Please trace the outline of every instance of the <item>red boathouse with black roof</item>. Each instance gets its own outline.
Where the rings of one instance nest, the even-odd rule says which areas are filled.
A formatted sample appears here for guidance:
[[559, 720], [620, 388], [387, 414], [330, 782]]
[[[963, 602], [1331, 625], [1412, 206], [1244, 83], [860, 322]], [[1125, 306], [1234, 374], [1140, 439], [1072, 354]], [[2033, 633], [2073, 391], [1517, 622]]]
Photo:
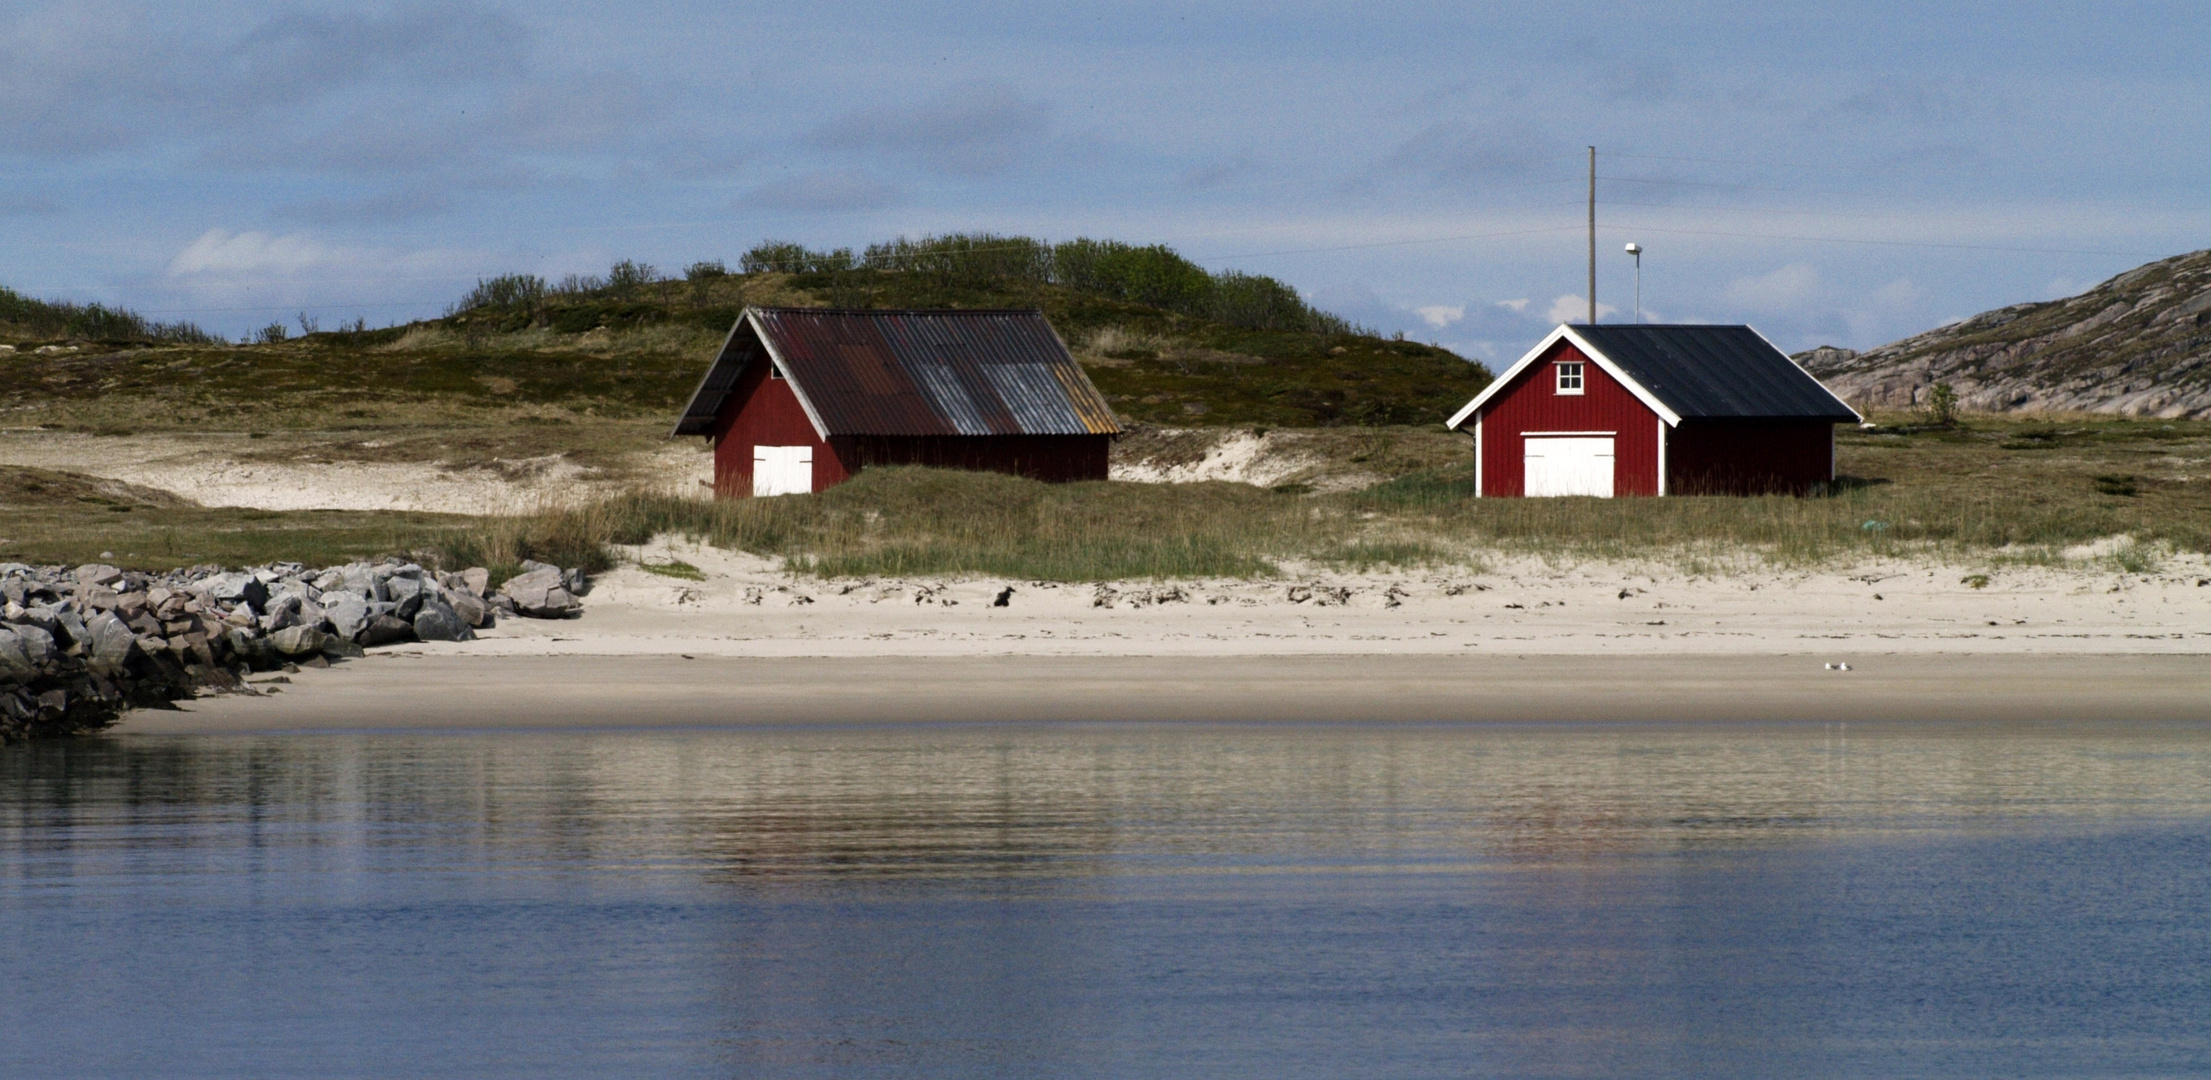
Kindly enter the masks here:
[[1447, 426], [1473, 435], [1479, 496], [1583, 496], [1806, 493], [1834, 479], [1833, 425], [1863, 418], [1748, 325], [1561, 325], [1450, 419]]
[[1046, 481], [1105, 480], [1111, 440], [1122, 432], [1113, 412], [1039, 310], [852, 310], [752, 307], [742, 312], [672, 433], [705, 436], [715, 447], [715, 492], [725, 497], [820, 492], [871, 465], [921, 465], [1008, 473]]

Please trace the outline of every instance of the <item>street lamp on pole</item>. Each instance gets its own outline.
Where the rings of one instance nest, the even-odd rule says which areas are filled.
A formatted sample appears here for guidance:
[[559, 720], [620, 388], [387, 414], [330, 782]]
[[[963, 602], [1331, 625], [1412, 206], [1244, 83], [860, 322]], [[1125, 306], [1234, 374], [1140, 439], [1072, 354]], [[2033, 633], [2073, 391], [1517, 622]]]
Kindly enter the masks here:
[[1636, 243], [1630, 242], [1625, 245], [1625, 252], [1634, 257], [1635, 263], [1635, 321], [1639, 326], [1642, 322], [1640, 304], [1640, 256], [1644, 250]]

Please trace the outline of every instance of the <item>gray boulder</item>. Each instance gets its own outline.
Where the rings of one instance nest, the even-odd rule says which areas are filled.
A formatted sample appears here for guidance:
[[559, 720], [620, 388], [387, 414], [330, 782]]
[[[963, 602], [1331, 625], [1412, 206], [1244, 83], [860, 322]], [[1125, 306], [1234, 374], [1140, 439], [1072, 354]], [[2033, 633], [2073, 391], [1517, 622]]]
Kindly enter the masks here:
[[419, 609], [423, 600], [433, 595], [434, 586], [420, 577], [395, 574], [385, 583], [389, 600], [395, 605], [394, 614], [401, 619], [411, 619]]
[[41, 673], [37, 662], [33, 660], [19, 632], [20, 628], [0, 628], [0, 682], [6, 682], [27, 685]]
[[327, 636], [319, 630], [310, 627], [294, 625], [278, 630], [269, 636], [270, 643], [278, 652], [288, 657], [298, 657], [321, 652]]
[[520, 614], [537, 618], [563, 618], [580, 608], [581, 604], [565, 585], [559, 569], [539, 564], [540, 568], [531, 570], [508, 581], [501, 586], [501, 593], [511, 599]]
[[490, 615], [490, 606], [472, 592], [454, 592], [449, 599], [449, 605], [462, 622], [471, 627], [484, 627]]
[[137, 636], [131, 627], [111, 612], [101, 612], [86, 622], [93, 669], [103, 673], [120, 670], [128, 661]]
[[230, 573], [213, 576], [201, 583], [204, 593], [215, 602], [228, 605], [243, 603], [258, 612], [264, 610], [270, 596], [270, 588], [253, 573]]
[[302, 616], [305, 601], [299, 596], [285, 596], [271, 602], [260, 621], [263, 629], [271, 633], [293, 627], [307, 625]]
[[413, 640], [415, 631], [411, 622], [387, 613], [374, 616], [356, 639], [362, 646], [371, 647]]
[[52, 609], [55, 613], [55, 629], [58, 637], [64, 639], [69, 646], [84, 645], [89, 646], [90, 637], [85, 623], [73, 606], [65, 604]]
[[416, 636], [423, 641], [465, 641], [474, 639], [474, 633], [452, 607], [435, 600], [424, 601], [412, 622]]
[[36, 605], [24, 607], [10, 603], [4, 611], [0, 611], [0, 617], [11, 623], [35, 626], [50, 633], [56, 630], [58, 625], [58, 612], [54, 607], [47, 605]]
[[59, 651], [54, 637], [44, 629], [34, 625], [17, 625], [9, 628], [20, 641], [20, 646], [29, 660], [35, 664], [42, 664], [54, 658]]
[[88, 586], [109, 586], [122, 580], [124, 574], [118, 567], [102, 564], [87, 564], [77, 568], [73, 575], [80, 584]]
[[463, 570], [458, 576], [464, 588], [471, 594], [478, 598], [484, 597], [489, 587], [490, 575], [488, 569], [481, 567], [474, 567]]
[[230, 653], [256, 669], [264, 669], [275, 665], [274, 649], [267, 638], [244, 628], [230, 628], [224, 635]]
[[337, 637], [349, 641], [355, 640], [374, 616], [368, 602], [353, 594], [342, 594], [341, 598], [326, 608], [324, 613], [332, 634]]
[[376, 574], [376, 568], [366, 563], [353, 563], [340, 569], [342, 586], [348, 590], [356, 592], [371, 600], [385, 601], [391, 599], [385, 587], [385, 578]]

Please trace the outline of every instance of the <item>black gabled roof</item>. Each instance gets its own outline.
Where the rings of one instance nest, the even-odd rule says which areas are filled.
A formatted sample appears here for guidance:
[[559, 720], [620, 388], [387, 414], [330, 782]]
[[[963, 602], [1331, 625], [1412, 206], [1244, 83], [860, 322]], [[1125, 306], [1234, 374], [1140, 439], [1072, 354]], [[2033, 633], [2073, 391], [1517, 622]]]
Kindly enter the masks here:
[[1574, 325], [1571, 330], [1683, 419], [1823, 419], [1853, 423], [1861, 418], [1788, 356], [1746, 325]]

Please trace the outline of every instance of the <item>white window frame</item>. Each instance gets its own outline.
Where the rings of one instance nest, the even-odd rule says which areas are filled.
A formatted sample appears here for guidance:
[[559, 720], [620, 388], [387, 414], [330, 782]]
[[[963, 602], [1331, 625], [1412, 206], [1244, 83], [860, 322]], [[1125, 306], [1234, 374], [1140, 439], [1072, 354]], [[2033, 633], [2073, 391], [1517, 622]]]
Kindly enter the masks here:
[[1584, 394], [1585, 378], [1584, 361], [1562, 361], [1555, 363], [1555, 393], [1560, 396], [1579, 396]]

